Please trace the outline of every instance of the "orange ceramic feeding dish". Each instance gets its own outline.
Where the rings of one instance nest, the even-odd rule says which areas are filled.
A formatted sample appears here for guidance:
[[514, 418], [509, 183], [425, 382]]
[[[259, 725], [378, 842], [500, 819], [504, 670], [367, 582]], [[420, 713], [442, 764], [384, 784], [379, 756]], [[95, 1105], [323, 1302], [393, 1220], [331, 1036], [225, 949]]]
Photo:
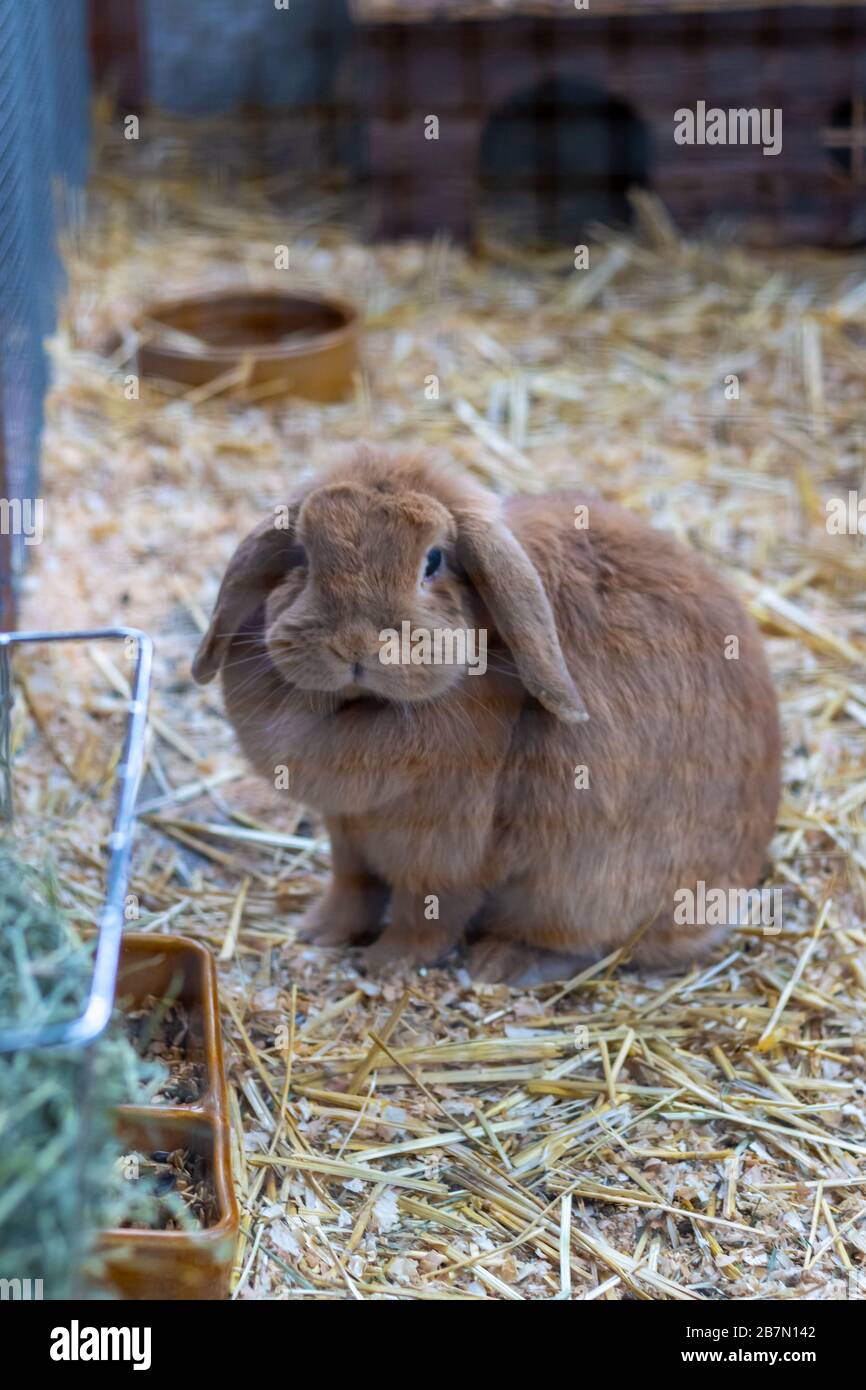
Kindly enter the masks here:
[[198, 1067], [202, 1080], [198, 1093], [188, 1104], [132, 1105], [118, 1109], [118, 1130], [127, 1154], [187, 1153], [212, 1192], [212, 1216], [197, 1230], [110, 1229], [101, 1233], [99, 1246], [113, 1291], [127, 1299], [217, 1299], [227, 1297], [237, 1241], [239, 1220], [231, 1173], [227, 1096], [219, 1018], [216, 973], [212, 955], [203, 945], [180, 937], [132, 934], [123, 939], [116, 998], [120, 1009], [135, 1009], [151, 998], [177, 1000], [196, 1021], [189, 1045], [189, 1057]]
[[334, 401], [349, 394], [358, 362], [358, 314], [353, 306], [339, 299], [314, 295], [238, 290], [192, 297], [151, 306], [135, 326], [139, 335], [138, 366], [143, 377], [179, 383], [190, 388], [202, 388], [205, 395], [241, 391], [245, 399], [262, 400], [289, 395], [320, 401]]

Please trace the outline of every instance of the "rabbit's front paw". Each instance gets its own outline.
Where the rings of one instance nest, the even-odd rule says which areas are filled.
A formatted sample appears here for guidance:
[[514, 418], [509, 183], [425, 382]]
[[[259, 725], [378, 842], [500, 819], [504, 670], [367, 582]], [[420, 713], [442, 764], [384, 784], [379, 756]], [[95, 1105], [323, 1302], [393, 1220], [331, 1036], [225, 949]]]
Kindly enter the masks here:
[[399, 962], [412, 966], [433, 965], [439, 963], [451, 948], [452, 942], [438, 930], [419, 931], [406, 929], [392, 923], [387, 925], [378, 939], [366, 951], [365, 960], [372, 971], [377, 971], [395, 962]]
[[371, 902], [370, 895], [362, 891], [332, 887], [306, 911], [297, 928], [297, 940], [323, 947], [335, 947], [351, 944], [370, 932], [378, 923], [380, 908], [378, 903]]
[[[480, 904], [481, 894], [477, 887], [446, 889], [442, 893], [421, 895], [404, 889], [395, 889], [391, 902], [390, 919], [378, 939], [367, 952], [366, 959], [374, 971], [395, 960], [415, 967], [441, 964], [457, 943], [467, 923]], [[429, 915], [435, 905], [435, 915]]]
[[519, 943], [488, 937], [478, 941], [470, 948], [467, 956], [466, 967], [472, 979], [480, 983], [496, 984], [500, 983], [518, 987], [530, 987], [556, 980], [566, 980], [573, 974], [578, 964], [577, 958], [556, 952], [526, 946]]

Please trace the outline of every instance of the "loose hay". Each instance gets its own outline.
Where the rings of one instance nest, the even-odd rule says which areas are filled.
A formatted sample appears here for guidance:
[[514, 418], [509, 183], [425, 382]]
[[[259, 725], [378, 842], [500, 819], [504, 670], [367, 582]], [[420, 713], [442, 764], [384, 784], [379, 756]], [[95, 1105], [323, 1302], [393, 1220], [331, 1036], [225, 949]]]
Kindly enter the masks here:
[[[148, 1184], [125, 1182], [120, 1145], [113, 1129], [113, 1108], [155, 1088], [162, 1078], [158, 1068], [142, 1061], [115, 1027], [86, 1049], [38, 1049], [0, 1054], [0, 1273], [4, 1297], [65, 1298], [104, 1297], [103, 1268], [94, 1240], [96, 1230], [116, 1224], [141, 1224], [149, 1221], [156, 1205]], [[61, 910], [52, 870], [25, 865], [5, 842], [0, 848], [0, 1022], [4, 1028], [43, 1027], [75, 1019], [85, 1007], [93, 958]]]
[[[862, 260], [808, 250], [779, 257], [685, 243], [650, 198], [638, 199], [635, 237], [599, 232], [588, 273], [572, 269], [571, 252], [532, 256], [489, 238], [475, 260], [444, 242], [365, 247], [340, 220], [337, 197], [309, 193], [290, 218], [276, 210], [265, 182], [228, 194], [192, 181], [170, 130], [152, 126], [146, 158], [159, 173], [140, 180], [107, 148], [90, 197], [88, 230], [68, 249], [69, 305], [54, 347], [55, 374], [44, 460], [47, 542], [33, 560], [25, 623], [132, 622], [158, 639], [150, 756], [132, 890], [142, 906], [137, 930], [185, 932], [219, 953], [243, 1236], [236, 1261], [239, 1298], [844, 1298], [866, 1272], [864, 1091], [866, 946], [866, 550], [862, 536], [827, 534], [826, 500], [866, 488], [862, 378], [866, 359], [866, 288]], [[360, 438], [441, 445], [462, 465], [503, 491], [577, 482], [629, 506], [697, 547], [732, 578], [765, 632], [782, 704], [787, 755], [784, 796], [768, 886], [784, 889], [784, 927], [770, 936], [757, 925], [735, 932], [717, 962], [678, 977], [639, 977], [615, 954], [566, 984], [519, 993], [473, 985], [458, 968], [366, 978], [361, 956], [294, 944], [294, 917], [321, 888], [328, 859], [320, 825], [248, 775], [214, 693], [192, 688], [188, 664], [234, 541], [327, 446]], [[109, 362], [99, 355], [104, 338], [154, 299], [237, 281], [253, 286], [332, 288], [354, 296], [366, 313], [366, 367], [351, 401], [335, 406], [261, 404], [230, 392], [196, 404], [143, 389], [140, 401], [124, 398], [128, 337]], [[94, 697], [110, 708], [126, 677], [102, 657], [92, 673]], [[91, 821], [68, 861], [87, 883], [103, 826]], [[49, 724], [59, 692], [46, 689], [32, 700]], [[278, 244], [292, 246], [292, 272], [272, 269]]]

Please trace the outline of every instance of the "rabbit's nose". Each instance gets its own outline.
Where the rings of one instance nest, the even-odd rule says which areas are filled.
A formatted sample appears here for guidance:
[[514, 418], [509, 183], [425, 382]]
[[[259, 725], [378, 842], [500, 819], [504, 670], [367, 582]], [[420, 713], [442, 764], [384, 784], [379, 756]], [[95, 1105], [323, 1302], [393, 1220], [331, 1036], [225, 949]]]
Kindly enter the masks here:
[[377, 648], [366, 634], [356, 633], [349, 633], [332, 638], [329, 645], [333, 653], [341, 660], [356, 668], [362, 667], [364, 662]]
[[328, 644], [330, 651], [341, 661], [353, 664], [356, 659], [353, 650], [348, 642], [344, 641], [331, 640]]

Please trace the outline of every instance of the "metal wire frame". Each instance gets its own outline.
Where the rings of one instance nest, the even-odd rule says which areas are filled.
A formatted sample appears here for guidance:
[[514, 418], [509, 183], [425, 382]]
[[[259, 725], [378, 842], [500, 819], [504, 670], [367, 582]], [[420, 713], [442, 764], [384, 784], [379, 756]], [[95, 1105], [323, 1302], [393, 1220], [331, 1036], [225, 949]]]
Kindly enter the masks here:
[[94, 964], [88, 996], [81, 1013], [73, 1019], [33, 1028], [21, 1027], [0, 1029], [0, 1053], [40, 1048], [85, 1047], [106, 1028], [112, 1013], [124, 919], [124, 906], [132, 844], [136, 801], [143, 767], [147, 709], [152, 663], [153, 643], [147, 634], [135, 628], [120, 627], [103, 629], [58, 631], [0, 632], [0, 818], [10, 822], [13, 812], [10, 730], [13, 695], [11, 667], [11, 647], [22, 644], [134, 639], [138, 647], [130, 697], [122, 758], [117, 770], [116, 810], [109, 842], [109, 854], [105, 898], [96, 923], [98, 931]]

